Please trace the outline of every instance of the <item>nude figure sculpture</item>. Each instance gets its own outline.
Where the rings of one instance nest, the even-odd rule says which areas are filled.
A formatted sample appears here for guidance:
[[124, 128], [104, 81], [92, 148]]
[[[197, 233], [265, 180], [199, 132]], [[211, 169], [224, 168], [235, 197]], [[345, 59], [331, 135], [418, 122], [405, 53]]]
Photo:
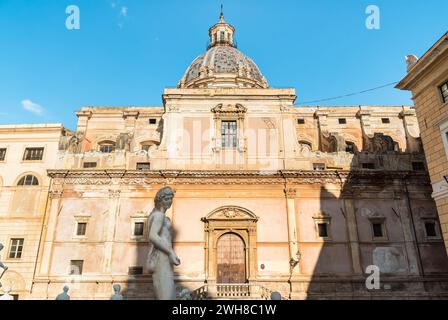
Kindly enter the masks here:
[[149, 217], [149, 237], [152, 247], [148, 256], [148, 268], [152, 275], [155, 296], [157, 300], [176, 300], [176, 289], [174, 281], [174, 266], [180, 266], [180, 260], [172, 248], [172, 237], [173, 229], [171, 220], [165, 214], [168, 209], [172, 206], [174, 195], [173, 189], [166, 187], [157, 192], [155, 199], [155, 207]]

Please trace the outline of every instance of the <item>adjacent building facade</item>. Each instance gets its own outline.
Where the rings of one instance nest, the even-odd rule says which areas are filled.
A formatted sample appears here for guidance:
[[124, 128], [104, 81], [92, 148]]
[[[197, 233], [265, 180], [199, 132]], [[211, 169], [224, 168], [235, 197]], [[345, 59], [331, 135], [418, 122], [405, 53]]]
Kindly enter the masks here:
[[13, 293], [21, 299], [29, 297], [32, 290], [44, 218], [48, 203], [48, 195], [51, 178], [47, 175], [47, 170], [55, 167], [57, 160], [58, 145], [62, 135], [69, 132], [60, 124], [46, 124], [42, 125], [0, 125], [0, 243], [4, 244], [1, 261], [10, 268], [0, 280], [4, 287], [13, 286]]
[[434, 46], [419, 59], [415, 59], [409, 63], [408, 74], [396, 87], [403, 90], [411, 90], [421, 130], [421, 135], [433, 189], [433, 196], [436, 202], [441, 224], [441, 230], [436, 230], [436, 232], [442, 232], [444, 237], [446, 246], [448, 246], [448, 33], [446, 33]]
[[[210, 48], [191, 64], [175, 89], [165, 89], [163, 96], [164, 107], [84, 107], [77, 113], [78, 125], [75, 132], [64, 131], [55, 150], [55, 166], [47, 166], [50, 183], [32, 284], [27, 299], [54, 299], [65, 283], [70, 285], [72, 299], [109, 299], [113, 283], [121, 283], [127, 299], [149, 299], [153, 297], [147, 263], [149, 247], [147, 222], [156, 192], [164, 186], [171, 186], [176, 192], [173, 206], [168, 213], [174, 225], [174, 248], [181, 260], [181, 266], [175, 269], [177, 285], [190, 289], [194, 295], [260, 297], [274, 289], [293, 299], [336, 298], [360, 299], [381, 298], [442, 298], [448, 296], [448, 259], [440, 232], [440, 226], [423, 155], [415, 109], [407, 106], [297, 107], [295, 89], [272, 89], [255, 63], [235, 47], [234, 28], [222, 18], [209, 30]], [[365, 283], [371, 264], [381, 269], [381, 289], [367, 290]]]

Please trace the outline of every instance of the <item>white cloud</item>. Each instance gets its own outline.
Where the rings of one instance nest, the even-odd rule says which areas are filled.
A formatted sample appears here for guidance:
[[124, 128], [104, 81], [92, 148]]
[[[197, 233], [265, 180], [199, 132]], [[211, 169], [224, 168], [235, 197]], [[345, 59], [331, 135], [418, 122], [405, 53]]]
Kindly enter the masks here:
[[28, 111], [33, 113], [39, 116], [42, 115], [44, 110], [40, 104], [35, 103], [28, 99], [27, 99], [21, 102], [23, 108]]
[[127, 17], [128, 12], [128, 8], [123, 6], [122, 8], [121, 6], [120, 14], [121, 16], [126, 17]]

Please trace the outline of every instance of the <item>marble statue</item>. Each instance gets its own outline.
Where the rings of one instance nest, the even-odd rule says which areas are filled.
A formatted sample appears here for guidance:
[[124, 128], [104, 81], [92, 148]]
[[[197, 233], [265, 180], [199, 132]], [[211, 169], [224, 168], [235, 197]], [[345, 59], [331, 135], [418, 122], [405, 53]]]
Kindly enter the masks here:
[[56, 298], [56, 300], [70, 300], [70, 296], [68, 294], [69, 288], [68, 286], [64, 286], [63, 288], [63, 292], [59, 294]]
[[408, 55], [406, 55], [405, 58], [407, 66], [407, 67], [408, 72], [418, 61], [419, 60], [418, 57], [412, 54]]
[[113, 284], [114, 294], [113, 296], [112, 294], [111, 300], [123, 300], [123, 296], [121, 294], [121, 286], [119, 284], [115, 284], [114, 286]]
[[130, 145], [133, 137], [132, 134], [124, 133], [122, 133], [117, 137], [116, 142], [116, 149], [118, 150], [122, 150], [129, 151], [130, 149]]
[[[2, 278], [4, 274], [8, 269], [9, 268], [5, 265], [4, 265], [2, 261], [0, 259], [0, 268], [3, 269], [1, 273], [0, 274], [0, 279]], [[0, 252], [4, 247], [2, 243], [1, 242], [0, 245]], [[1, 282], [0, 283], [0, 287], [2, 287]]]
[[10, 295], [10, 293], [12, 290], [12, 288], [10, 287], [5, 287], [4, 290], [4, 295], [0, 297], [0, 300], [14, 300], [14, 297]]
[[192, 297], [190, 292], [187, 288], [183, 288], [185, 289], [182, 289], [179, 295], [179, 300], [192, 300]]
[[148, 269], [152, 272], [152, 276], [155, 295], [157, 300], [176, 300], [176, 289], [174, 281], [174, 266], [180, 266], [180, 260], [172, 248], [172, 236], [173, 230], [171, 220], [165, 216], [166, 211], [170, 208], [173, 202], [174, 194], [173, 190], [169, 187], [165, 187], [157, 192], [155, 199], [155, 207], [149, 217], [149, 237], [152, 247], [148, 256]]
[[282, 300], [281, 294], [278, 292], [272, 292], [271, 295], [271, 300]]

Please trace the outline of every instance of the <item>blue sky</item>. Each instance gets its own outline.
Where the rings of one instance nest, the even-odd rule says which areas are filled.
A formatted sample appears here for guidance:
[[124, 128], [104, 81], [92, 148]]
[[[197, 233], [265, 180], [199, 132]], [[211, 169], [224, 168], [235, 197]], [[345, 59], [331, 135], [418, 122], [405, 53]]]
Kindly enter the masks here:
[[[373, 0], [369, 1], [357, 0], [237, 0], [69, 0], [0, 0], [0, 124], [25, 123], [61, 122], [71, 129], [76, 127], [75, 111], [82, 106], [162, 106], [161, 96], [165, 87], [174, 87], [195, 57], [204, 52], [208, 38], [208, 28], [218, 20], [220, 4], [224, 4], [226, 20], [237, 28], [236, 36], [240, 50], [252, 57], [273, 87], [292, 87], [297, 89], [298, 103], [342, 95], [375, 87], [401, 79], [405, 74], [404, 56], [411, 53], [421, 56], [448, 30], [447, 18], [448, 0]], [[326, 101], [321, 105], [394, 105], [411, 104], [410, 93], [397, 90], [392, 87], [333, 101]], [[372, 3], [381, 9], [380, 30], [370, 30], [365, 27], [366, 7]], [[81, 29], [68, 31], [65, 26], [66, 7], [73, 4], [80, 8]]]

